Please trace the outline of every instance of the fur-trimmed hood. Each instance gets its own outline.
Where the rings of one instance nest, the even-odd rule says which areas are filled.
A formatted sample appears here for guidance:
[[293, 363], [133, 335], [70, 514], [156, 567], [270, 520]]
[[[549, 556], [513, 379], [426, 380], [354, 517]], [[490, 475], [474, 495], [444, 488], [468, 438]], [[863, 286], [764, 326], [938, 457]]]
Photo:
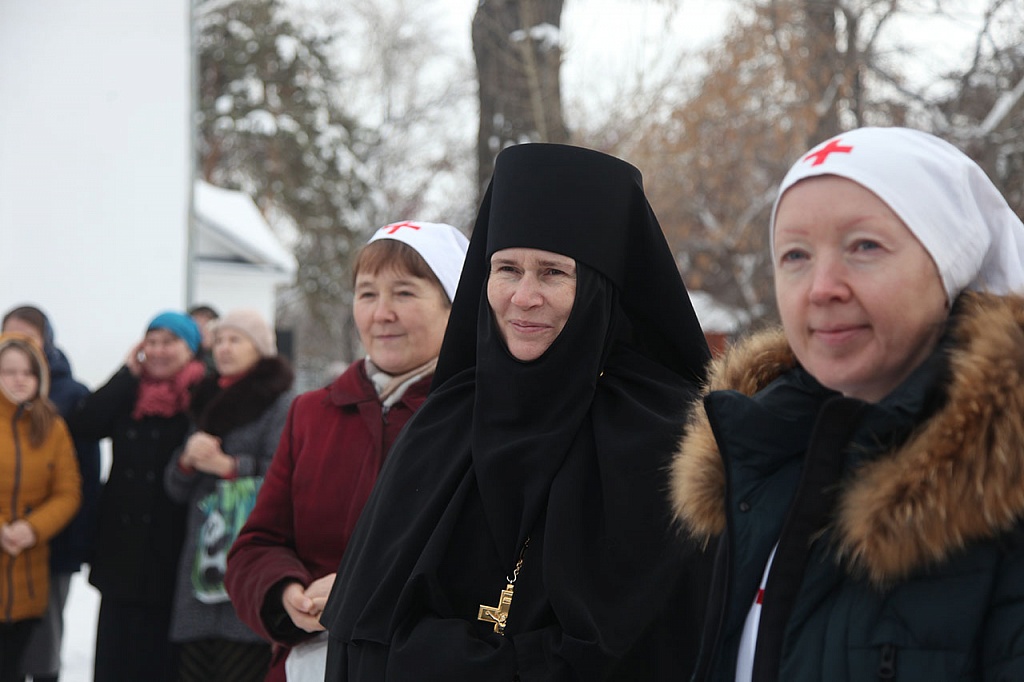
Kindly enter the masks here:
[[[864, 571], [874, 583], [887, 585], [928, 564], [943, 560], [970, 542], [993, 538], [1024, 520], [1024, 301], [1023, 297], [964, 293], [951, 320], [953, 345], [949, 355], [949, 378], [946, 401], [905, 443], [886, 455], [866, 463], [842, 486], [834, 522], [838, 554], [855, 571]], [[722, 459], [702, 402], [698, 401], [671, 469], [672, 502], [677, 520], [695, 537], [705, 539], [722, 534], [726, 526], [725, 475]], [[752, 395], [795, 366], [797, 362], [780, 329], [754, 335], [713, 363], [705, 393], [729, 389]]]

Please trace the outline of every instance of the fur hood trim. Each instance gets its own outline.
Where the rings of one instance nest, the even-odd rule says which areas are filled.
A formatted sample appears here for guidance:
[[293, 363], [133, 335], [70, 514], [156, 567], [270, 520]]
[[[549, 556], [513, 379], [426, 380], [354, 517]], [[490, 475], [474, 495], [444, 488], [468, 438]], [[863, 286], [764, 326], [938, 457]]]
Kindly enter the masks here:
[[[856, 573], [865, 573], [874, 584], [887, 585], [949, 556], [973, 541], [991, 539], [1013, 528], [1024, 516], [1024, 297], [969, 293], [963, 295], [951, 321], [954, 346], [949, 357], [949, 380], [946, 403], [899, 448], [862, 466], [842, 487], [834, 523], [838, 556]], [[688, 429], [671, 467], [672, 500], [675, 517], [693, 536], [706, 540], [726, 530], [724, 467], [702, 403], [695, 404]], [[751, 336], [713, 364], [705, 393], [729, 388], [751, 395], [797, 364], [781, 330], [773, 330]]]

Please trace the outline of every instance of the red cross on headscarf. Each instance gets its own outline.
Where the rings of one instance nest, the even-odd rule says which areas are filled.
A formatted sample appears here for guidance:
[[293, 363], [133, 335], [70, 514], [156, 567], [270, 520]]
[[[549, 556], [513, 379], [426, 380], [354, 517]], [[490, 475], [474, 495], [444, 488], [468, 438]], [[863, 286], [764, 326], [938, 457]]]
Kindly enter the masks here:
[[807, 155], [804, 159], [805, 161], [814, 158], [813, 166], [821, 165], [825, 162], [830, 154], [835, 153], [849, 153], [853, 150], [853, 146], [844, 146], [840, 145], [840, 139], [836, 139], [831, 141], [824, 147]]
[[406, 221], [406, 222], [397, 223], [389, 225], [384, 228], [389, 234], [393, 234], [402, 228], [410, 228], [418, 231], [421, 227], [411, 222]]

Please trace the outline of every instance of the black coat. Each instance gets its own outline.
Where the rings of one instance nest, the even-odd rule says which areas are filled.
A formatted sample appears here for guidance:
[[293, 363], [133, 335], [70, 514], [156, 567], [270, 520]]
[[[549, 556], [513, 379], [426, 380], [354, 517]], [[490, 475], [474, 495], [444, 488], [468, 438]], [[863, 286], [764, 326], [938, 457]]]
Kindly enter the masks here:
[[110, 438], [112, 442], [112, 467], [100, 495], [95, 553], [88, 580], [102, 592], [103, 598], [139, 605], [169, 605], [173, 597], [176, 574], [185, 525], [185, 509], [167, 496], [163, 483], [164, 471], [175, 450], [181, 446], [189, 428], [189, 417], [184, 413], [165, 418], [149, 416], [136, 420], [130, 416], [136, 400], [139, 382], [126, 368], [122, 368], [102, 387], [82, 400], [67, 420], [72, 433], [77, 438], [101, 439]]
[[[50, 564], [52, 573], [68, 573], [77, 572], [83, 563], [88, 563], [92, 556], [96, 522], [96, 512], [100, 488], [101, 455], [98, 440], [74, 437], [74, 445], [82, 481], [82, 503], [77, 514], [63, 531], [50, 541]], [[73, 378], [70, 364], [64, 353], [48, 342], [44, 348], [50, 370], [50, 386], [49, 397], [64, 418], [71, 413], [81, 399], [89, 394], [88, 388]]]
[[[692, 668], [703, 601], [700, 560], [673, 540], [663, 473], [684, 422], [685, 406], [702, 376], [708, 350], [670, 252], [644, 196], [638, 170], [597, 152], [556, 145], [524, 145], [503, 151], [474, 231], [438, 363], [431, 394], [397, 440], [354, 532], [321, 622], [329, 629], [328, 681], [520, 679], [524, 682], [586, 680], [679, 680]], [[517, 246], [562, 254], [576, 261], [574, 304], [560, 334], [538, 359], [520, 362], [499, 339], [485, 290], [492, 252]], [[514, 594], [503, 634], [478, 614], [481, 606], [497, 606], [500, 592], [515, 578]]]

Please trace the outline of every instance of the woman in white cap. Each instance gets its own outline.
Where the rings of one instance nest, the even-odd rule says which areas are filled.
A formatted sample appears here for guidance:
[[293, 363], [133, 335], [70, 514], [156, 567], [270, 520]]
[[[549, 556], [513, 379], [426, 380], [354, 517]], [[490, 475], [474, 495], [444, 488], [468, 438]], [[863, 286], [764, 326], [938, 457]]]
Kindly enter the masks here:
[[981, 169], [953, 146], [927, 133], [899, 128], [864, 128], [845, 133], [816, 147], [796, 162], [781, 184], [772, 219], [771, 247], [782, 329], [752, 336], [713, 365], [710, 383], [674, 463], [673, 483], [676, 512], [685, 527], [701, 539], [722, 536], [697, 680], [1015, 680], [1024, 679], [1024, 399], [1024, 227]]
[[269, 644], [238, 619], [225, 591], [223, 580], [227, 553], [253, 505], [257, 491], [277, 447], [292, 398], [293, 371], [288, 361], [277, 353], [274, 330], [259, 312], [240, 308], [211, 323], [212, 354], [215, 370], [194, 387], [189, 412], [192, 424], [188, 438], [164, 471], [164, 486], [170, 499], [186, 505], [188, 515], [185, 539], [178, 568], [170, 632], [170, 639], [179, 645], [179, 681], [184, 682], [260, 682], [267, 674], [271, 653]]
[[379, 228], [357, 257], [354, 284], [354, 316], [366, 357], [352, 365], [328, 387], [300, 395], [292, 404], [278, 449], [255, 506], [228, 558], [227, 590], [242, 621], [275, 644], [269, 680], [286, 680], [286, 660], [293, 679], [315, 679], [315, 674], [295, 672], [311, 664], [323, 680], [323, 663], [326, 652], [319, 616], [352, 531], [388, 451], [400, 430], [426, 398], [468, 245], [466, 237], [454, 227], [441, 223], [401, 222]]

